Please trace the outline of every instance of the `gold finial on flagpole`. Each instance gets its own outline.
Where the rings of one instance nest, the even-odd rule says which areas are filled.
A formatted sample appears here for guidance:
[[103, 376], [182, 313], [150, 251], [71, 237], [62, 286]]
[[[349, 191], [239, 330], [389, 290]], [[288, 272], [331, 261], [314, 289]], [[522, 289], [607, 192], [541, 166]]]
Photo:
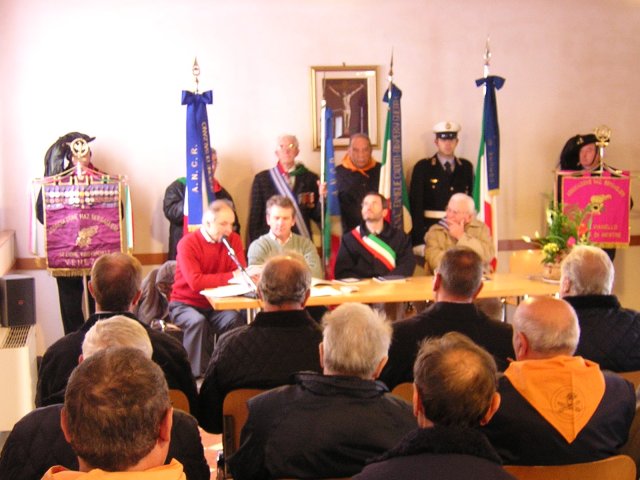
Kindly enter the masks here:
[[192, 74], [193, 74], [196, 86], [195, 91], [196, 94], [199, 93], [199, 81], [200, 69], [198, 64], [197, 57], [196, 58], [195, 56], [194, 61], [192, 68]]
[[610, 140], [611, 134], [611, 130], [608, 126], [604, 125], [600, 125], [594, 129], [594, 133], [597, 139], [596, 145], [599, 149], [600, 164], [599, 171], [602, 172], [604, 168], [604, 163], [605, 149], [608, 145]]
[[393, 47], [392, 47], [388, 77], [388, 82], [389, 84], [388, 89], [388, 93], [389, 99], [391, 96], [391, 88], [393, 81]]
[[486, 41], [485, 47], [485, 51], [483, 56], [484, 62], [483, 72], [485, 78], [489, 75], [490, 67], [491, 56], [490, 45], [490, 37], [488, 34]]

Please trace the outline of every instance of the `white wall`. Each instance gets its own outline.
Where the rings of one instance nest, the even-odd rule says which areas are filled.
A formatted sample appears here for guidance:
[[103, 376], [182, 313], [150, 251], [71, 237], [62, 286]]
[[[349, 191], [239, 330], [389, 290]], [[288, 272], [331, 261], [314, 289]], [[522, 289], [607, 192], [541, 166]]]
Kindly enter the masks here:
[[[492, 72], [508, 79], [498, 96], [502, 141], [500, 239], [514, 239], [542, 228], [544, 195], [552, 189], [552, 172], [565, 139], [578, 132], [586, 133], [604, 122], [614, 130], [607, 156], [611, 163], [622, 168], [638, 168], [640, 45], [640, 3], [632, 0], [578, 0], [525, 2], [458, 0], [271, 0], [201, 1], [101, 0], [4, 0], [0, 5], [0, 183], [0, 229], [16, 229], [17, 257], [29, 258], [27, 193], [30, 180], [41, 175], [43, 154], [57, 137], [73, 129], [97, 136], [92, 146], [96, 165], [110, 172], [128, 174], [134, 194], [135, 253], [166, 252], [167, 223], [160, 210], [164, 188], [184, 170], [185, 108], [179, 104], [181, 89], [192, 89], [191, 65], [196, 54], [202, 71], [201, 87], [214, 90], [214, 104], [208, 109], [213, 141], [220, 155], [219, 179], [234, 196], [243, 224], [248, 216], [249, 186], [254, 173], [273, 164], [275, 136], [285, 130], [299, 135], [302, 160], [318, 172], [320, 155], [312, 150], [310, 69], [311, 65], [379, 65], [379, 90], [383, 90], [390, 53], [394, 49], [395, 82], [403, 91], [403, 145], [408, 173], [417, 160], [432, 152], [431, 125], [442, 119], [458, 120], [463, 126], [458, 153], [475, 162], [480, 130], [482, 94], [473, 81], [482, 75], [482, 57], [486, 36], [491, 35]], [[54, 282], [38, 273], [39, 320], [44, 330], [41, 340], [47, 345], [59, 335]], [[616, 263], [619, 270], [618, 287], [624, 302], [640, 307], [640, 300], [631, 297], [630, 285], [638, 285], [637, 265], [640, 255], [637, 248], [621, 253]], [[632, 219], [632, 233], [638, 234], [640, 222], [637, 207]], [[633, 194], [640, 198], [637, 182]]]

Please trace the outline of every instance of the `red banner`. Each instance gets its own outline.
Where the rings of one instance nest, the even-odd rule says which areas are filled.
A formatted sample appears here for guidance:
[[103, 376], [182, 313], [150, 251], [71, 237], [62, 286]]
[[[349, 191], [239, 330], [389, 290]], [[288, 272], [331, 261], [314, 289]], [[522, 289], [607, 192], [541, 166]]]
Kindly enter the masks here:
[[630, 180], [629, 176], [613, 177], [605, 172], [602, 176], [593, 176], [586, 173], [582, 176], [562, 175], [562, 205], [576, 205], [583, 209], [589, 206], [592, 220], [590, 235], [590, 241], [597, 246], [611, 248], [628, 245], [630, 240], [629, 216], [630, 204]]
[[120, 183], [101, 183], [95, 184], [43, 185], [46, 239], [47, 268], [55, 275], [80, 275], [89, 273], [94, 261], [104, 253], [122, 252]]

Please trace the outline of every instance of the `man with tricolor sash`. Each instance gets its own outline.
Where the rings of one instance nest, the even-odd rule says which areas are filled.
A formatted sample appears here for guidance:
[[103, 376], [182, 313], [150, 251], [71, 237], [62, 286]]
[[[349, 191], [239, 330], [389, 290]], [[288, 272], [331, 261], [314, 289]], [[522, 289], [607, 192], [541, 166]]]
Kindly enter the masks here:
[[297, 138], [293, 135], [285, 134], [278, 137], [278, 144], [275, 152], [278, 162], [273, 168], [262, 171], [255, 176], [251, 191], [250, 212], [248, 228], [248, 244], [267, 233], [270, 229], [266, 221], [266, 204], [268, 199], [275, 195], [281, 195], [290, 199], [295, 207], [294, 215], [295, 219], [294, 233], [300, 234], [304, 237], [311, 239], [311, 228], [310, 221], [313, 220], [320, 224], [321, 214], [318, 189], [319, 177], [314, 173], [310, 171], [301, 163], [294, 162], [300, 151]]
[[486, 434], [505, 464], [528, 465], [556, 465], [596, 461], [616, 454], [626, 441], [635, 412], [636, 399], [633, 384], [614, 373], [601, 370], [598, 364], [575, 354], [580, 334], [580, 329], [576, 313], [566, 301], [549, 297], [538, 297], [524, 300], [515, 311], [513, 322], [513, 344], [516, 360], [509, 365], [499, 382], [498, 391], [502, 400], [498, 412], [482, 430]]
[[377, 192], [370, 192], [363, 198], [361, 211], [363, 222], [352, 230], [344, 235], [338, 252], [335, 270], [335, 278], [366, 278], [395, 275], [406, 277], [413, 275], [415, 265], [415, 259], [413, 255], [409, 236], [403, 232], [392, 227], [384, 221], [387, 211], [387, 200]]

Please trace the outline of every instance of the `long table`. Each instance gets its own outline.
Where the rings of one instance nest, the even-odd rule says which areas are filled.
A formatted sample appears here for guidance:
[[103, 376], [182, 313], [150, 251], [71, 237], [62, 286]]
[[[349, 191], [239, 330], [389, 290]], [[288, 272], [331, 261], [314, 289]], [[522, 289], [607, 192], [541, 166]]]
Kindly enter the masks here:
[[[307, 306], [320, 306], [337, 305], [348, 302], [371, 303], [384, 303], [434, 300], [434, 293], [432, 289], [433, 276], [417, 276], [409, 278], [402, 282], [393, 282], [383, 283], [372, 280], [367, 280], [354, 285], [358, 291], [331, 296], [311, 296], [307, 302]], [[547, 283], [539, 277], [513, 273], [495, 273], [491, 279], [485, 281], [478, 298], [495, 298], [554, 295], [558, 293], [559, 285], [554, 283]], [[261, 308], [260, 300], [243, 297], [233, 297], [217, 298], [207, 295], [208, 300], [214, 309], [219, 310], [244, 309], [252, 309]], [[334, 285], [334, 288], [339, 289], [341, 285]]]

